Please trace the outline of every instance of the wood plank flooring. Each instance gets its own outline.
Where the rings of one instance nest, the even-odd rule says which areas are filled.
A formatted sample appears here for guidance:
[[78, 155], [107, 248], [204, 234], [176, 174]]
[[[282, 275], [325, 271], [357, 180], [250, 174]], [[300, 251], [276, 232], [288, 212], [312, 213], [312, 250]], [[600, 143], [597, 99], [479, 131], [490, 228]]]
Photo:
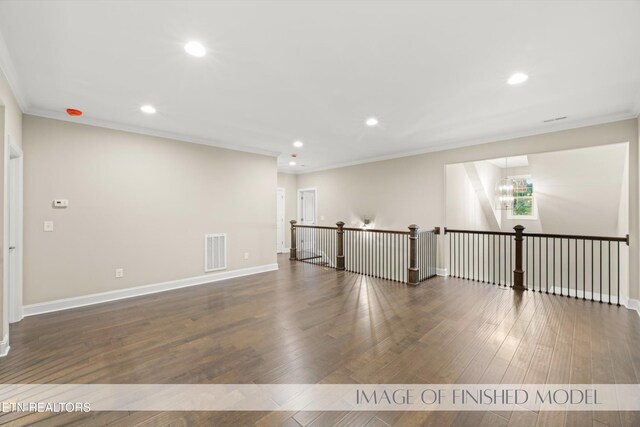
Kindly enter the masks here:
[[[31, 317], [11, 326], [11, 353], [0, 361], [0, 383], [505, 383], [639, 383], [640, 371], [640, 316], [625, 308], [530, 292], [522, 295], [478, 282], [438, 277], [414, 287], [302, 263], [292, 263], [281, 255], [279, 271], [111, 303]], [[487, 412], [303, 412], [294, 413], [234, 412], [161, 413], [143, 412], [119, 412], [80, 414], [0, 414], [0, 424], [54, 426], [58, 425], [171, 426], [203, 425], [312, 426], [481, 426], [583, 426], [587, 425], [640, 426], [639, 413]]]

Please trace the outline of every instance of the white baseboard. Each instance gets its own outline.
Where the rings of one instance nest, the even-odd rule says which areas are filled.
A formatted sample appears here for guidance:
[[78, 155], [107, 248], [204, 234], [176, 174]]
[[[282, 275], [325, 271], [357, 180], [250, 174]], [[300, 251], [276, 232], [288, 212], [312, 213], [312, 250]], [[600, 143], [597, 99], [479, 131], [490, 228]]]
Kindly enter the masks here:
[[270, 264], [229, 271], [224, 271], [211, 274], [154, 284], [75, 297], [27, 305], [23, 307], [24, 317], [86, 306], [135, 297], [187, 287], [206, 284], [223, 280], [251, 275], [276, 270], [278, 269], [278, 263]]
[[[592, 296], [592, 292], [588, 291], [582, 292], [582, 290], [569, 289], [566, 287], [555, 286], [555, 294], [575, 297], [577, 292], [578, 298], [582, 299], [591, 300]], [[637, 312], [640, 317], [640, 301], [622, 296], [620, 296], [620, 305]], [[609, 294], [594, 292], [593, 295], [593, 300], [599, 302], [601, 297], [604, 303], [608, 303], [611, 297], [612, 304], [617, 304], [617, 296], [615, 295], [609, 296]], [[549, 287], [549, 292], [552, 293], [554, 289]], [[536, 287], [536, 292], [540, 291]]]
[[632, 299], [627, 299], [623, 297], [621, 297], [621, 304], [632, 310], [635, 310], [638, 314], [640, 317], [640, 300]]
[[437, 268], [436, 271], [436, 275], [441, 276], [447, 277], [448, 275], [448, 269], [446, 268]]
[[2, 357], [6, 356], [9, 352], [10, 348], [9, 341], [9, 337], [8, 333], [7, 333], [0, 342], [0, 357]]

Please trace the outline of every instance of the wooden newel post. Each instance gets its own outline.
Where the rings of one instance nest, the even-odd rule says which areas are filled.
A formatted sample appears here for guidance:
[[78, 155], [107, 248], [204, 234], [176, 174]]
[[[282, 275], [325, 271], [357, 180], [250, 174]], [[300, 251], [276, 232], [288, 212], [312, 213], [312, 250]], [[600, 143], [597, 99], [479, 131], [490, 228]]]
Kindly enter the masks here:
[[516, 290], [521, 291], [525, 290], [524, 285], [523, 255], [522, 245], [523, 241], [523, 230], [526, 228], [521, 225], [516, 225], [514, 228], [516, 234], [515, 237], [515, 268], [513, 272], [513, 289]]
[[419, 270], [417, 264], [417, 247], [418, 231], [419, 227], [414, 224], [409, 226], [410, 233], [409, 236], [409, 256], [408, 279], [408, 284], [413, 285], [419, 285]]
[[295, 225], [297, 222], [296, 220], [292, 220], [290, 221], [291, 227], [291, 239], [290, 256], [289, 260], [297, 260], [297, 256], [296, 237], [296, 232]]
[[344, 242], [344, 233], [343, 228], [345, 224], [344, 222], [340, 221], [336, 223], [337, 227], [337, 246], [336, 269], [339, 270], [345, 270]]

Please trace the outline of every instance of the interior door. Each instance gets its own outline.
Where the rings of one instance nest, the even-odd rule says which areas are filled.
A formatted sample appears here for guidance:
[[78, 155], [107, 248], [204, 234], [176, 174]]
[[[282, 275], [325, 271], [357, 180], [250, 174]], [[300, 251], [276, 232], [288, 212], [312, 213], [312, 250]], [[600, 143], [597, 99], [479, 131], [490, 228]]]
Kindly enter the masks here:
[[[315, 189], [306, 189], [298, 191], [299, 201], [299, 223], [302, 225], [317, 225], [316, 220], [317, 195]], [[297, 238], [298, 256], [302, 258], [308, 258], [316, 255], [315, 246], [315, 229], [307, 228], [300, 228], [296, 234]]]
[[300, 223], [304, 225], [316, 225], [316, 189], [312, 189], [308, 190], [300, 190]]
[[276, 198], [277, 196], [277, 210], [276, 214], [277, 220], [277, 252], [282, 253], [286, 251], [285, 246], [285, 234], [286, 230], [285, 225], [286, 224], [285, 217], [285, 192], [283, 188], [278, 188]]

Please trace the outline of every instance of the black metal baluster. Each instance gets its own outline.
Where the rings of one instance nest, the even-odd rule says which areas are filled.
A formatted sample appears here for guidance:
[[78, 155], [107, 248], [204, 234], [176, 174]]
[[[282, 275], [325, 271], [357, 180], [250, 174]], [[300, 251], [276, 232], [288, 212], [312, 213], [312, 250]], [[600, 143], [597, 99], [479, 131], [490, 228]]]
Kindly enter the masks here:
[[475, 233], [472, 233], [471, 236], [471, 280], [475, 280]]
[[591, 240], [591, 300], [593, 303], [594, 299], [595, 287], [594, 278], [595, 280], [594, 273], [594, 242], [595, 241]]
[[583, 259], [582, 257], [583, 263], [583, 300], [587, 299], [586, 298], [586, 240], [583, 239]]
[[577, 292], [578, 286], [578, 256], [577, 249], [578, 251], [577, 243], [577, 239], [574, 239], [574, 252], [575, 272], [575, 296], [574, 296], [577, 300], [578, 296]]
[[555, 290], [556, 284], [555, 279], [556, 281], [556, 240], [557, 239], [553, 238], [553, 277], [552, 294], [555, 295]]
[[396, 244], [396, 234], [392, 234], [390, 237], [390, 246], [391, 244], [390, 251], [391, 249], [390, 256], [390, 274], [391, 280], [396, 280], [396, 273], [397, 269], [396, 258], [397, 251]]
[[536, 239], [537, 238], [533, 237], [531, 238], [532, 242], [532, 263], [531, 267], [532, 273], [532, 291], [535, 292], [535, 245]]
[[542, 293], [542, 237], [538, 237], [539, 255], [539, 287], [538, 289], [539, 293]]
[[496, 235], [496, 236], [498, 243], [498, 251], [497, 262], [498, 266], [497, 275], [498, 273], [497, 281], [498, 286], [501, 286], [501, 240], [500, 235]]
[[563, 279], [563, 240], [561, 237], [560, 242], [560, 295], [563, 296], [563, 285], [562, 287]]
[[449, 264], [449, 275], [453, 277], [452, 257], [453, 253], [452, 244], [452, 236], [453, 235], [449, 234], [449, 247], [450, 251]]
[[528, 255], [529, 249], [529, 237], [525, 235], [523, 238], [524, 250], [524, 259], [523, 263], [524, 267], [524, 273], [523, 277], [524, 281], [524, 286], [526, 290], [529, 290], [529, 286], [530, 282], [529, 277], [529, 272], [530, 274], [528, 263], [529, 265], [529, 259]]
[[608, 261], [607, 265], [608, 273], [608, 304], [611, 305], [611, 253], [611, 241], [608, 241]]
[[570, 240], [571, 239], [567, 238], [567, 253], [566, 251], [567, 259], [567, 264], [566, 269], [567, 267], [567, 297], [570, 297], [571, 282], [570, 281], [571, 263], [570, 259], [571, 253], [571, 249]]
[[620, 242], [617, 242], [617, 306], [620, 306]]
[[496, 276], [495, 271], [495, 263], [496, 259], [495, 254], [495, 235], [492, 235], [492, 241], [493, 253], [492, 262], [493, 277], [492, 284], [496, 284], [495, 280]]
[[465, 277], [466, 279], [470, 279], [470, 266], [471, 268], [470, 259], [470, 233], [465, 233], [466, 237], [466, 270]]
[[458, 249], [457, 264], [458, 264], [457, 269], [458, 276], [456, 277], [460, 278], [461, 277], [460, 272], [460, 233], [456, 233], [457, 235], [458, 242], [457, 249]]
[[511, 280], [511, 285], [509, 286], [513, 287], [513, 236], [512, 238], [510, 234], [509, 237], [509, 277]]
[[599, 271], [600, 281], [600, 301], [598, 302], [602, 303], [603, 302], [602, 299], [602, 240], [600, 240], [599, 243], [600, 249], [599, 247], [600, 267]]
[[487, 279], [488, 263], [488, 243], [489, 241], [487, 235], [483, 234], [483, 255], [482, 259], [483, 267], [483, 283], [488, 283]]
[[545, 293], [548, 294], [549, 276], [549, 246], [548, 237], [546, 237], [545, 240], [546, 249], [545, 256], [545, 264], [546, 268], [545, 281]]
[[503, 260], [503, 275], [504, 285], [506, 288], [508, 284], [507, 275], [507, 268], [508, 264], [507, 251], [507, 236], [503, 234], [502, 238], [503, 242], [503, 255], [505, 256], [501, 256]]

